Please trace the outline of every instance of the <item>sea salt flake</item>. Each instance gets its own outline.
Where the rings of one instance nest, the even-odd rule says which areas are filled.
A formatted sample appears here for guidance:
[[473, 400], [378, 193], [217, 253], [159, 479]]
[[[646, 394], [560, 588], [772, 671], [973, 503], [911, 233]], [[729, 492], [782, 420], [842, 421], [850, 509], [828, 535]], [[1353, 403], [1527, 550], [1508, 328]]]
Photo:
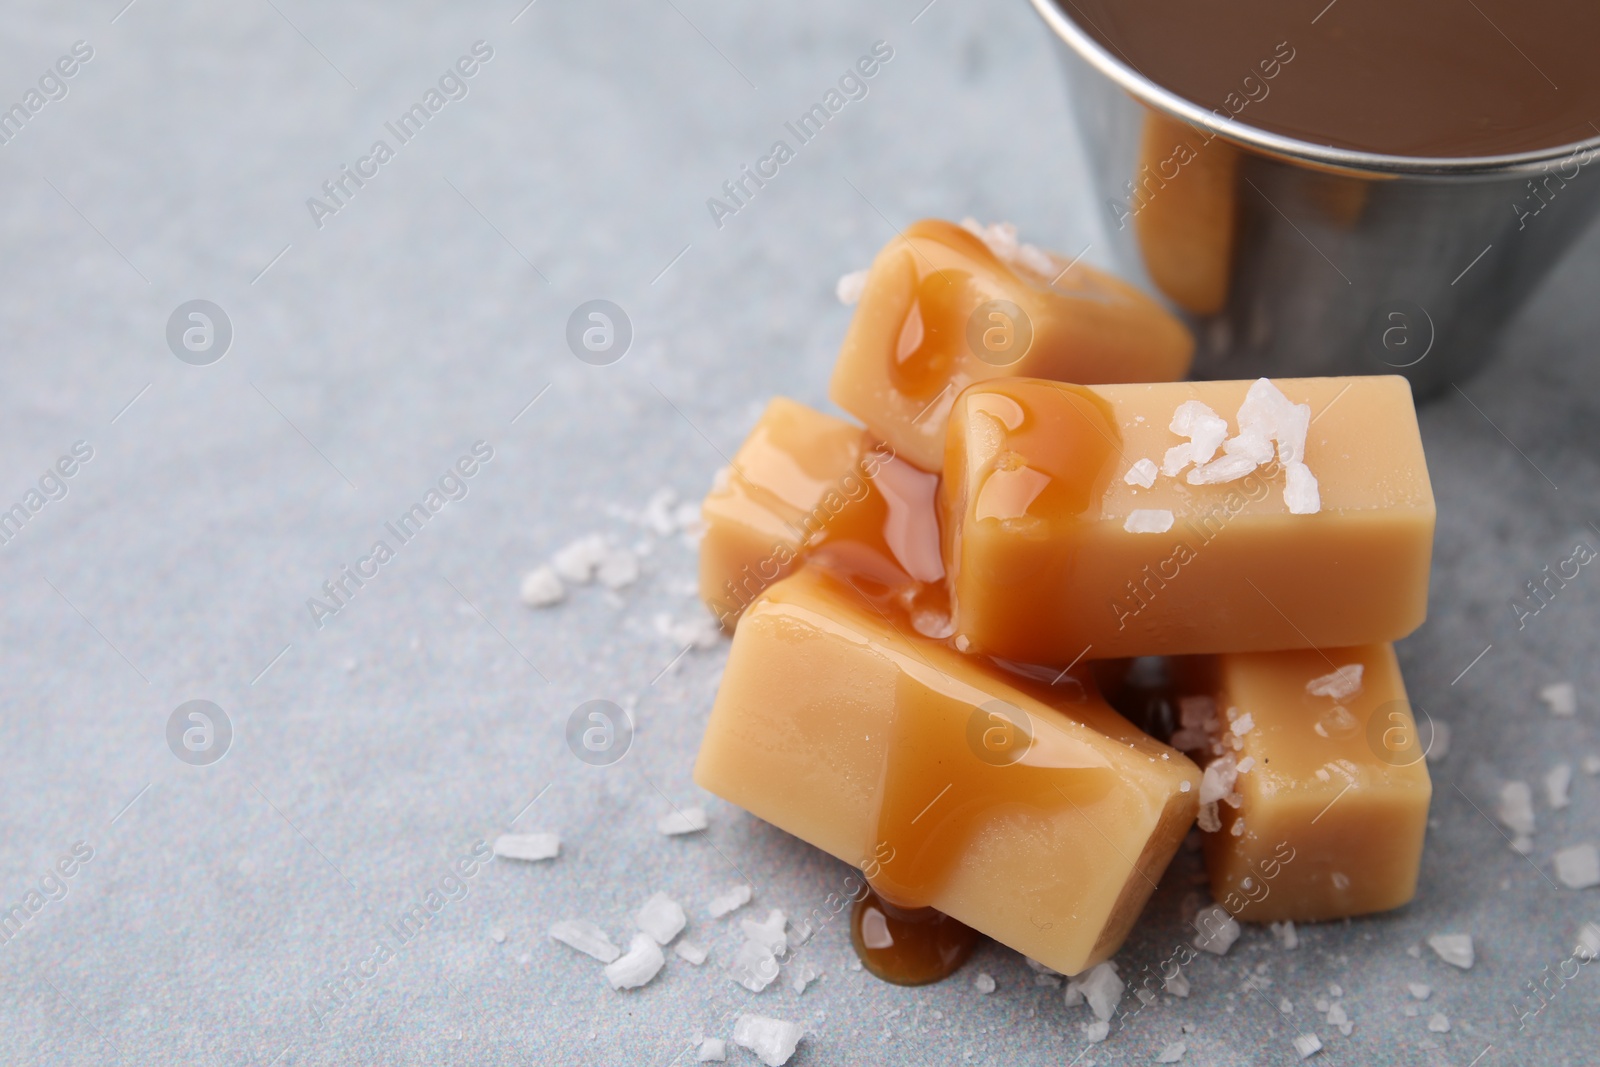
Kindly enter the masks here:
[[1227, 422], [1219, 416], [1209, 406], [1198, 400], [1190, 400], [1178, 405], [1169, 426], [1169, 430], [1191, 441], [1191, 459], [1198, 464], [1204, 464], [1210, 461], [1227, 436], [1228, 428]]
[[1547, 802], [1552, 809], [1559, 810], [1570, 806], [1570, 786], [1573, 774], [1571, 764], [1561, 763], [1551, 768], [1543, 778], [1543, 783]]
[[700, 1042], [697, 1051], [697, 1062], [722, 1062], [726, 1060], [726, 1043], [724, 1039], [718, 1038], [707, 1038]]
[[1448, 754], [1450, 748], [1451, 736], [1450, 728], [1447, 723], [1437, 719], [1430, 719], [1431, 729], [1431, 734], [1427, 741], [1424, 754], [1429, 763], [1442, 761]]
[[1098, 1020], [1108, 1020], [1113, 1016], [1125, 990], [1125, 983], [1119, 978], [1115, 963], [1107, 961], [1096, 965], [1084, 974], [1069, 981], [1069, 991], [1076, 986]]
[[974, 981], [974, 987], [981, 995], [988, 995], [994, 992], [996, 988], [996, 983], [994, 978], [985, 972], [979, 972]]
[[1529, 835], [1535, 832], [1535, 818], [1531, 789], [1527, 783], [1520, 781], [1507, 781], [1500, 788], [1496, 813], [1503, 824], [1516, 834]]
[[759, 942], [747, 940], [740, 947], [727, 967], [729, 977], [752, 992], [761, 993], [778, 975], [779, 965], [772, 951]]
[[1219, 757], [1207, 765], [1203, 773], [1200, 785], [1198, 799], [1200, 804], [1212, 803], [1223, 799], [1232, 794], [1236, 781], [1238, 769], [1236, 758], [1230, 754]]
[[1221, 484], [1238, 480], [1253, 472], [1258, 465], [1246, 456], [1240, 455], [1225, 455], [1201, 466], [1197, 466], [1186, 474], [1186, 481], [1191, 485]]
[[660, 945], [669, 944], [684, 928], [687, 921], [684, 910], [676, 901], [657, 891], [634, 914], [635, 923], [639, 929], [650, 936]]
[[1585, 889], [1600, 885], [1600, 854], [1594, 844], [1584, 843], [1556, 851], [1551, 858], [1557, 879], [1570, 888]]
[[1305, 1060], [1318, 1053], [1323, 1049], [1323, 1045], [1319, 1037], [1314, 1033], [1299, 1034], [1293, 1038], [1293, 1045], [1301, 1060]]
[[496, 838], [493, 847], [494, 854], [501, 858], [525, 861], [540, 861], [554, 858], [559, 855], [561, 842], [558, 835], [551, 833], [529, 833], [527, 834], [503, 834]]
[[1193, 943], [1196, 948], [1221, 956], [1226, 954], [1242, 933], [1240, 924], [1221, 904], [1212, 904], [1198, 911], [1193, 924], [1198, 933]]
[[1172, 1064], [1180, 1062], [1187, 1051], [1185, 1042], [1177, 1041], [1166, 1044], [1158, 1054], [1154, 1062], [1158, 1064]]
[[675, 810], [657, 820], [657, 831], [664, 835], [675, 836], [706, 830], [708, 824], [706, 814], [703, 808], [698, 806], [691, 806]]
[[1253, 430], [1241, 433], [1225, 441], [1223, 445], [1224, 453], [1231, 456], [1237, 456], [1248, 460], [1257, 466], [1270, 461], [1274, 454], [1274, 445], [1271, 439]]
[[705, 948], [687, 939], [681, 939], [674, 946], [674, 953], [687, 962], [695, 966], [701, 966], [705, 961], [708, 954]]
[[719, 918], [734, 911], [750, 901], [752, 894], [751, 888], [748, 884], [740, 883], [731, 886], [712, 897], [708, 905], [708, 912], [712, 918]]
[[787, 951], [788, 941], [785, 929], [787, 921], [783, 911], [771, 908], [766, 919], [759, 922], [748, 918], [740, 919], [740, 928], [747, 939], [762, 945], [770, 952], [775, 954]]
[[869, 272], [865, 270], [857, 270], [843, 275], [836, 281], [835, 294], [840, 303], [846, 306], [852, 306], [858, 303], [863, 293]]
[[1440, 1012], [1435, 1012], [1428, 1020], [1427, 1027], [1430, 1032], [1437, 1033], [1445, 1033], [1450, 1031], [1450, 1024], [1445, 1014]]
[[1585, 960], [1592, 960], [1600, 955], [1600, 925], [1593, 922], [1587, 922], [1580, 927], [1576, 936], [1575, 954]]
[[1329, 697], [1337, 702], [1345, 701], [1361, 692], [1363, 682], [1364, 664], [1349, 664], [1338, 668], [1332, 672], [1316, 677], [1306, 683], [1305, 690], [1308, 695]]
[[598, 926], [585, 920], [561, 920], [551, 925], [548, 934], [551, 938], [607, 964], [617, 959], [621, 951]]
[[751, 1014], [740, 1014], [736, 1020], [732, 1037], [736, 1044], [755, 1053], [767, 1067], [779, 1067], [789, 1060], [803, 1034], [801, 1026], [795, 1023]]
[[637, 988], [650, 982], [664, 965], [665, 959], [659, 943], [645, 932], [633, 935], [627, 952], [604, 968], [604, 975], [613, 990]]
[[1576, 693], [1574, 685], [1568, 681], [1544, 686], [1538, 691], [1539, 699], [1546, 704], [1552, 714], [1559, 717], [1573, 717], [1576, 712]]
[[558, 551], [552, 558], [550, 564], [556, 575], [568, 583], [580, 585], [589, 583], [608, 551], [604, 540], [599, 534], [591, 534], [575, 540]]
[[548, 607], [559, 603], [565, 599], [565, 588], [561, 580], [549, 566], [540, 566], [526, 573], [522, 578], [519, 591], [522, 603], [530, 607]]
[[1462, 969], [1471, 969], [1475, 959], [1472, 936], [1465, 934], [1439, 934], [1430, 936], [1427, 940], [1428, 945], [1441, 960]]
[[607, 550], [597, 565], [596, 576], [601, 584], [612, 590], [622, 589], [634, 583], [640, 577], [640, 567], [638, 559], [631, 551], [623, 548], [613, 548]]
[[1314, 475], [1304, 463], [1296, 462], [1285, 465], [1285, 487], [1283, 493], [1283, 499], [1290, 513], [1300, 515], [1320, 513], [1321, 503], [1318, 482]]
[[1147, 458], [1142, 458], [1133, 464], [1125, 474], [1124, 479], [1126, 484], [1147, 488], [1153, 485], [1158, 472], [1156, 465], [1153, 461]]
[[1174, 519], [1173, 513], [1169, 510], [1161, 509], [1132, 509], [1128, 514], [1124, 523], [1124, 531], [1132, 533], [1163, 533], [1171, 529]]

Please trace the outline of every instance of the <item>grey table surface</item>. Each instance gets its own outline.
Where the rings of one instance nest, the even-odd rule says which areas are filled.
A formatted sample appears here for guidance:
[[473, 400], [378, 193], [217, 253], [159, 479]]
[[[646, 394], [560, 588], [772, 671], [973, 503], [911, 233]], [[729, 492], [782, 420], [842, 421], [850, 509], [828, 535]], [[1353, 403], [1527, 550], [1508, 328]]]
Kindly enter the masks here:
[[[1228, 956], [1195, 962], [1189, 999], [1164, 998], [1095, 1047], [1059, 991], [1035, 986], [1019, 955], [990, 943], [953, 981], [907, 991], [855, 971], [843, 922], [823, 927], [807, 951], [823, 976], [800, 995], [783, 983], [751, 995], [721, 971], [737, 935], [704, 911], [712, 892], [745, 878], [758, 908], [805, 912], [839, 886], [848, 868], [695, 788], [690, 767], [726, 647], [684, 652], [661, 623], [695, 619], [693, 545], [636, 521], [661, 488], [695, 500], [775, 392], [818, 405], [847, 316], [831, 289], [907, 221], [926, 215], [1014, 220], [1035, 241], [1075, 252], [1099, 236], [1061, 81], [1043, 31], [1021, 0], [750, 5], [704, 0], [435, 4], [77, 0], [6, 8], [0, 104], [20, 100], [80, 40], [94, 53], [0, 150], [0, 504], [22, 503], [73, 445], [93, 452], [0, 551], [0, 897], [24, 917], [0, 948], [0, 1063], [638, 1063], [692, 1062], [695, 1035], [725, 1036], [741, 1010], [802, 1023], [798, 1063], [1144, 1064], [1181, 1038], [1189, 1065], [1294, 1062], [1293, 1035], [1317, 1031], [1327, 1064], [1593, 1064], [1600, 979], [1587, 967], [1519, 1031], [1521, 986], [1569, 956], [1578, 924], [1600, 919], [1600, 898], [1552, 879], [1549, 853], [1600, 836], [1600, 781], [1578, 772], [1569, 809], [1551, 812], [1536, 784], [1552, 765], [1596, 752], [1599, 604], [1589, 568], [1519, 630], [1510, 600], [1596, 530], [1600, 236], [1591, 232], [1511, 330], [1499, 362], [1420, 414], [1440, 509], [1430, 621], [1400, 649], [1414, 699], [1454, 730], [1436, 785], [1418, 900], [1390, 916], [1304, 928], [1293, 952], [1251, 927]], [[712, 958], [698, 969], [676, 958], [644, 989], [613, 993], [594, 962], [546, 938], [552, 921], [584, 917], [625, 940], [634, 908], [658, 889], [684, 902]], [[894, 54], [858, 99], [720, 227], [705, 204], [879, 40]], [[617, 592], [587, 586], [547, 611], [519, 604], [518, 576], [590, 532], [646, 551], [640, 580]], [[430, 522], [320, 627], [306, 605], [481, 440], [494, 454]], [[307, 205], [480, 40], [492, 51], [412, 139], [318, 219]], [[1119, 960], [1127, 974], [1170, 955], [1201, 882], [1197, 857], [1181, 852]], [[630, 704], [638, 730], [626, 758], [603, 769], [578, 762], [563, 741], [569, 712], [595, 697]], [[625, 358], [604, 367], [578, 361], [564, 340], [572, 309], [602, 296], [624, 307], [635, 334]], [[226, 356], [204, 367], [178, 360], [165, 339], [169, 315], [196, 297], [216, 302], [233, 326]], [[168, 718], [190, 699], [213, 700], [232, 724], [225, 758], [193, 767], [168, 749]], [[493, 862], [456, 882], [455, 859], [509, 828], [560, 833], [563, 853], [548, 863]], [[1490, 816], [1501, 781], [1534, 782], [1539, 826], [1530, 856], [1516, 855]], [[1440, 931], [1474, 935], [1478, 963], [1460, 972], [1418, 946]], [[448, 897], [419, 936], [400, 944], [389, 928], [433, 890]], [[655, 820], [690, 803], [709, 811], [705, 834], [663, 838]], [[1534, 698], [1539, 685], [1575, 682], [1579, 715], [1555, 719]], [[1334, 983], [1355, 1026], [1345, 1037], [1315, 1011]], [[1408, 981], [1434, 988], [1410, 1016]], [[335, 1011], [323, 990], [355, 974]]]

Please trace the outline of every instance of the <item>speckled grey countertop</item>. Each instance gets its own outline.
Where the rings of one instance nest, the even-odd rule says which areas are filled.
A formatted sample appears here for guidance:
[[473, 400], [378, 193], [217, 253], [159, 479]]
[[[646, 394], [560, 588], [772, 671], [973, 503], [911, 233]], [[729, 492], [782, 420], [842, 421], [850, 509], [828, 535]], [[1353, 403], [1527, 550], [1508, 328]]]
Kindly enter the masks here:
[[[92, 49], [0, 150], [0, 504], [40, 505], [0, 552], [0, 897], [23, 908], [0, 952], [0, 1062], [52, 1064], [670, 1063], [741, 1010], [802, 1022], [807, 1032], [792, 1063], [1144, 1064], [1181, 1037], [1188, 1065], [1291, 1063], [1293, 1035], [1316, 1030], [1328, 1064], [1592, 1064], [1600, 978], [1587, 967], [1518, 1033], [1518, 986], [1568, 957], [1579, 923], [1600, 919], [1600, 895], [1558, 887], [1547, 864], [1554, 848], [1600, 837], [1600, 781], [1578, 772], [1570, 809], [1550, 812], [1536, 784], [1552, 764], [1597, 752], [1596, 582], [1588, 567], [1519, 631], [1509, 601], [1579, 541], [1598, 546], [1600, 364], [1593, 357], [1600, 236], [1592, 233], [1511, 331], [1503, 360], [1474, 382], [1421, 414], [1440, 513], [1430, 622], [1401, 649], [1414, 699], [1454, 731], [1440, 765], [1418, 901], [1390, 917], [1304, 928], [1294, 952], [1252, 928], [1227, 956], [1196, 961], [1188, 1000], [1163, 999], [1091, 1049], [1058, 990], [1036, 987], [1018, 955], [988, 944], [955, 980], [924, 990], [893, 989], [854, 970], [843, 923], [823, 927], [807, 952], [824, 974], [800, 996], [782, 983], [753, 996], [720, 971], [734, 935], [704, 912], [717, 888], [748, 878], [758, 907], [803, 912], [839, 886], [848, 868], [696, 790], [689, 769], [725, 650], [683, 650], [670, 625], [695, 617], [692, 548], [633, 519], [661, 488], [696, 498], [773, 392], [818, 404], [847, 315], [831, 288], [907, 221], [928, 214], [1011, 219], [1038, 242], [1076, 251], [1097, 226], [1051, 47], [1021, 0], [743, 5], [695, 0], [404, 5], [263, 0], [202, 8], [158, 0], [12, 5], [0, 49], [0, 102], [20, 101], [78, 40]], [[595, 962], [546, 939], [553, 920], [586, 917], [624, 940], [633, 910], [657, 889], [683, 900], [712, 959], [698, 969], [676, 958], [643, 990], [612, 993]], [[826, 129], [720, 228], [705, 203], [880, 39], [894, 57]], [[589, 586], [545, 612], [518, 603], [519, 574], [589, 532], [646, 550], [640, 580], [616, 593]], [[1184, 938], [1184, 898], [1200, 887], [1197, 857], [1181, 854], [1119, 959], [1127, 973], [1160, 961]], [[441, 509], [318, 628], [306, 605], [444, 478]], [[631, 705], [638, 730], [626, 758], [608, 768], [580, 764], [563, 741], [569, 712], [596, 697]], [[624, 307], [635, 336], [620, 362], [589, 366], [567, 350], [568, 315], [598, 297]], [[224, 759], [195, 767], [168, 749], [168, 718], [187, 700], [214, 701], [232, 728]], [[1486, 815], [1505, 778], [1534, 782], [1539, 830], [1525, 860]], [[168, 317], [192, 299], [212, 300], [232, 324], [223, 358], [198, 334], [188, 363], [168, 349]], [[562, 835], [554, 862], [454, 865], [511, 826]], [[425, 126], [380, 163], [371, 145], [452, 68]], [[1461, 972], [1414, 948], [1439, 931], [1474, 934], [1478, 963]], [[655, 820], [692, 803], [710, 813], [704, 835], [661, 837]], [[1578, 686], [1578, 717], [1552, 719], [1534, 690], [1563, 678]], [[401, 943], [390, 926], [436, 889], [441, 902], [420, 934]], [[1347, 1038], [1315, 1012], [1332, 983], [1355, 1026]], [[493, 456], [460, 481], [445, 478], [479, 440]], [[343, 165], [369, 174], [326, 198]], [[1434, 989], [1409, 1017], [1408, 981]]]

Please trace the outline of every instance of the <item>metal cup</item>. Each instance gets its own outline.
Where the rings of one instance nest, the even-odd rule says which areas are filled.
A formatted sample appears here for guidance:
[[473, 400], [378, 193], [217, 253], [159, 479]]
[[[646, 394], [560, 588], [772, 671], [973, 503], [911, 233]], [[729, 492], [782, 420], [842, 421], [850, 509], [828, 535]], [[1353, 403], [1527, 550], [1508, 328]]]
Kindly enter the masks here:
[[1121, 270], [1166, 295], [1196, 330], [1196, 376], [1214, 378], [1399, 373], [1409, 378], [1418, 397], [1434, 395], [1479, 369], [1495, 349], [1505, 325], [1600, 209], [1600, 181], [1593, 177], [1600, 138], [1545, 150], [1493, 157], [1421, 158], [1374, 154], [1313, 144], [1252, 127], [1237, 116], [1249, 113], [1241, 95], [1210, 109], [1157, 86], [1113, 56], [1050, 0], [1031, 1], [1058, 39], [1074, 107]]

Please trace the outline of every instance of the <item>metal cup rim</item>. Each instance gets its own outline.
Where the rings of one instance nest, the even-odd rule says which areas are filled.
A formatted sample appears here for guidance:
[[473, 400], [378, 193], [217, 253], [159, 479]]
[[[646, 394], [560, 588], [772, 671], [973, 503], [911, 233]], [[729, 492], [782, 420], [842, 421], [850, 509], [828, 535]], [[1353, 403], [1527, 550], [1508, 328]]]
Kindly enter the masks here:
[[1600, 136], [1549, 148], [1504, 155], [1452, 157], [1426, 157], [1385, 154], [1321, 145], [1255, 127], [1230, 117], [1226, 119], [1146, 78], [1109, 52], [1061, 9], [1059, 0], [1029, 0], [1052, 31], [1089, 64], [1144, 105], [1257, 152], [1317, 168], [1366, 176], [1442, 178], [1485, 178], [1540, 172], [1549, 164], [1583, 153], [1600, 153]]

